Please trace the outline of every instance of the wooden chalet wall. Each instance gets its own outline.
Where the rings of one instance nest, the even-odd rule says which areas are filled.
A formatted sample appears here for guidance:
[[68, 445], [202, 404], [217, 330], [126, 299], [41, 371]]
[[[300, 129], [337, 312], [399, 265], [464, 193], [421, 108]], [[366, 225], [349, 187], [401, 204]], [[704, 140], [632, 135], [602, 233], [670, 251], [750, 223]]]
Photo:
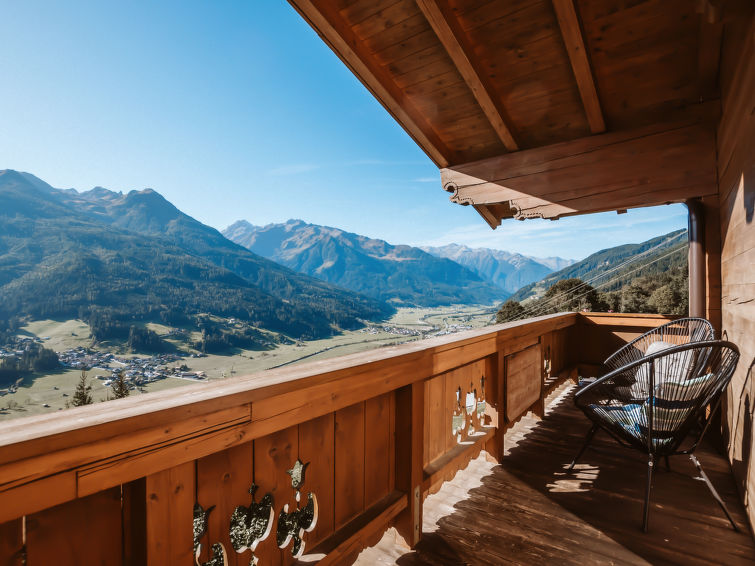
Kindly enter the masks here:
[[753, 2], [741, 1], [727, 6], [720, 79], [723, 115], [717, 132], [721, 249], [722, 332], [724, 337], [737, 344], [741, 352], [740, 362], [728, 394], [726, 421], [729, 435], [729, 454], [733, 471], [749, 514], [751, 525], [755, 527], [755, 438], [753, 427], [753, 408], [755, 404], [755, 378], [753, 366], [755, 359], [755, 92], [755, 19]]

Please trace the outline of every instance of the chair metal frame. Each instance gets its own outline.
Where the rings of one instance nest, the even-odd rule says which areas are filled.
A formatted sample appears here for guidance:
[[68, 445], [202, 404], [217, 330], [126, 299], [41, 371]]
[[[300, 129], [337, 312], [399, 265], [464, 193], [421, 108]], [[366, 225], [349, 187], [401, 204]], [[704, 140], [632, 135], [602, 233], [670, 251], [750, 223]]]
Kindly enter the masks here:
[[[709, 340], [698, 342], [691, 342], [666, 349], [648, 356], [644, 356], [630, 363], [615, 369], [576, 392], [574, 402], [593, 423], [582, 446], [567, 470], [571, 472], [590, 444], [598, 430], [602, 429], [624, 446], [638, 450], [648, 455], [646, 492], [643, 514], [643, 531], [647, 532], [648, 525], [650, 496], [657, 459], [663, 456], [670, 470], [668, 456], [688, 455], [699, 474], [698, 478], [704, 482], [724, 512], [735, 531], [739, 531], [725, 504], [694, 454], [695, 450], [706, 432], [721, 403], [722, 394], [730, 382], [739, 359], [739, 350], [735, 344], [721, 340]], [[648, 410], [645, 425], [647, 432], [635, 437], [624, 430], [616, 423], [600, 417], [584, 400], [600, 391], [608, 392], [617, 388], [616, 381], [626, 380], [627, 376], [635, 375], [642, 365], [649, 369], [649, 395], [645, 402], [656, 408], [656, 393], [655, 372], [659, 360], [684, 353], [694, 358], [694, 366], [690, 371], [697, 376], [708, 370], [711, 363], [717, 371], [715, 384], [705, 396], [695, 400], [695, 406], [683, 420], [670, 438], [666, 438], [664, 443], [658, 443], [659, 437], [653, 421], [656, 409]], [[696, 424], [702, 424], [701, 429], [691, 445], [683, 449], [681, 447]]]

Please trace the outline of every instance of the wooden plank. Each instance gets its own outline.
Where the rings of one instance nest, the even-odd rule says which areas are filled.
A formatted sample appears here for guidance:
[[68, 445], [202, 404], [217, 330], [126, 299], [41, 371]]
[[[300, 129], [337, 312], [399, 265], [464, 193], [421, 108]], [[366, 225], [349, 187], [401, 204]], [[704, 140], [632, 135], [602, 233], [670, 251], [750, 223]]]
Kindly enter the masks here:
[[407, 500], [405, 494], [398, 492], [391, 492], [376, 502], [362, 514], [338, 531], [335, 535], [313, 549], [309, 556], [302, 556], [302, 562], [309, 562], [319, 559], [318, 565], [325, 566], [332, 564], [343, 564], [352, 562], [354, 557], [364, 548], [374, 543], [374, 537], [385, 531], [393, 519], [406, 508]]
[[[291, 511], [295, 506], [295, 493], [291, 484], [291, 477], [287, 472], [294, 464], [298, 457], [298, 426], [295, 425], [267, 436], [254, 440], [254, 481], [259, 487], [260, 497], [268, 492], [272, 493], [276, 515], [276, 521], [281, 509], [288, 504]], [[278, 549], [275, 538], [277, 524], [273, 528], [270, 539], [259, 545], [255, 553], [260, 563], [274, 565], [290, 563], [291, 559], [291, 545], [282, 550]]]
[[721, 6], [713, 6], [714, 3], [707, 0], [703, 0], [697, 3], [697, 10], [701, 15], [698, 42], [698, 76], [700, 96], [704, 99], [709, 99], [716, 96], [718, 89], [718, 76], [724, 25], [721, 19]]
[[0, 523], [43, 510], [76, 498], [76, 478], [74, 472], [66, 472], [54, 475], [9, 489], [0, 491]]
[[306, 472], [303, 494], [310, 492], [315, 493], [318, 503], [319, 515], [315, 529], [305, 537], [306, 549], [313, 547], [333, 534], [335, 530], [335, 514], [334, 503], [335, 489], [334, 480], [335, 416], [332, 412], [323, 416], [299, 425], [299, 457], [303, 463], [309, 463]]
[[335, 529], [339, 529], [355, 517], [365, 509], [365, 403], [358, 403], [335, 412], [335, 471], [334, 480], [336, 488], [335, 493]]
[[22, 519], [17, 519], [0, 524], [0, 563], [9, 566], [22, 566], [23, 562], [23, 556]]
[[106, 491], [82, 498], [27, 516], [26, 521], [26, 555], [28, 564], [97, 564], [117, 566], [122, 565], [122, 536], [121, 493], [120, 488], [113, 488]]
[[180, 463], [188, 462], [201, 457], [218, 452], [235, 445], [249, 436], [250, 406], [241, 406], [236, 409], [240, 416], [229, 422], [177, 439], [173, 439], [157, 446], [149, 445], [122, 455], [100, 461], [95, 464], [80, 469], [77, 474], [77, 487], [79, 496], [86, 495], [141, 475], [150, 474]]
[[472, 57], [472, 52], [466, 38], [458, 23], [448, 7], [443, 0], [417, 0], [417, 4], [425, 16], [465, 81], [472, 93], [507, 150], [516, 151], [519, 147], [514, 137], [499, 98], [495, 95], [491, 86], [486, 83], [485, 76], [479, 72]]
[[[226, 550], [230, 566], [246, 566], [250, 560], [248, 552], [240, 554], [234, 551], [230, 539], [230, 518], [235, 508], [240, 505], [248, 505], [250, 500], [249, 490], [253, 481], [253, 446], [251, 441], [210, 455], [197, 460], [197, 502], [205, 509], [215, 506], [208, 516], [207, 538], [203, 546], [202, 560], [209, 560], [210, 546], [217, 542], [222, 543]], [[261, 498], [262, 494], [257, 493], [257, 497]]]
[[391, 420], [391, 406], [392, 392], [365, 401], [365, 488], [364, 493], [365, 507], [370, 507], [391, 492], [391, 477], [394, 473], [390, 456], [392, 447], [391, 438], [394, 432]]
[[465, 468], [471, 459], [475, 458], [488, 441], [493, 438], [495, 430], [492, 426], [485, 429], [479, 434], [469, 439], [462, 444], [458, 444], [425, 467], [423, 471], [423, 480], [422, 485], [423, 493], [431, 490], [437, 485], [454, 477], [457, 471]]
[[446, 418], [448, 412], [445, 406], [455, 400], [454, 388], [446, 389], [447, 374], [443, 374], [426, 381], [425, 398], [426, 412], [425, 421], [427, 425], [424, 430], [425, 439], [423, 443], [424, 451], [423, 461], [427, 463], [434, 459], [445, 451], [450, 440], [449, 423]]
[[143, 566], [147, 561], [147, 538], [146, 509], [147, 502], [146, 489], [146, 479], [142, 478], [122, 485], [123, 534], [124, 566]]
[[553, 6], [555, 10], [564, 43], [567, 51], [590, 127], [591, 132], [595, 134], [604, 132], [606, 128], [597, 92], [576, 9], [573, 0], [553, 0]]
[[407, 495], [407, 508], [397, 518], [396, 529], [413, 548], [420, 540], [422, 535], [422, 503], [423, 457], [422, 444], [424, 436], [424, 383], [416, 382], [397, 390], [396, 395], [396, 489]]
[[195, 462], [189, 462], [146, 476], [146, 488], [147, 502], [146, 509], [147, 541], [147, 566], [163, 566], [167, 564], [191, 564], [193, 557], [193, 538], [191, 526], [193, 521], [193, 508], [195, 501]]
[[506, 417], [508, 421], [514, 421], [529, 409], [540, 397], [542, 382], [540, 345], [538, 344], [525, 350], [506, 357]]
[[423, 115], [419, 113], [396, 85], [389, 73], [375, 62], [367, 52], [363, 43], [335, 10], [323, 3], [316, 4], [310, 0], [289, 0], [293, 6], [365, 86], [439, 167], [447, 165], [453, 159], [453, 154], [439, 138]]

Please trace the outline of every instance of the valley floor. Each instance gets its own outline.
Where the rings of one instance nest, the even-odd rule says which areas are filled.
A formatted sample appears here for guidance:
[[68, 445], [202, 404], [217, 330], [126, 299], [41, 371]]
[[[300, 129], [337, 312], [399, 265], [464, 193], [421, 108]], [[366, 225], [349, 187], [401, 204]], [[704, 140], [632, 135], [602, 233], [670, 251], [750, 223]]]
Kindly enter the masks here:
[[[131, 390], [132, 396], [170, 388], [189, 385], [198, 381], [221, 379], [237, 375], [243, 375], [296, 363], [334, 357], [416, 340], [435, 335], [455, 332], [485, 326], [494, 319], [496, 307], [462, 305], [432, 308], [400, 308], [390, 320], [355, 331], [348, 331], [327, 339], [278, 345], [275, 349], [265, 351], [253, 350], [237, 350], [228, 355], [208, 355], [204, 357], [185, 357], [180, 363], [187, 365], [190, 372], [204, 372], [206, 378], [166, 377]], [[64, 410], [71, 398], [82, 370], [64, 368], [59, 371], [44, 375], [35, 374], [26, 377], [14, 392], [0, 395], [0, 420]], [[60, 352], [80, 347], [88, 347], [91, 342], [88, 325], [76, 320], [60, 321], [45, 320], [32, 322], [23, 328], [25, 335], [40, 338], [45, 347]], [[95, 367], [88, 372], [94, 402], [105, 401], [111, 393], [104, 380], [96, 379], [96, 375], [108, 373]], [[170, 329], [162, 325], [148, 324], [150, 328], [161, 334], [167, 334]], [[102, 345], [97, 350], [118, 352], [123, 349], [117, 345]], [[8, 385], [0, 385], [0, 392]]]

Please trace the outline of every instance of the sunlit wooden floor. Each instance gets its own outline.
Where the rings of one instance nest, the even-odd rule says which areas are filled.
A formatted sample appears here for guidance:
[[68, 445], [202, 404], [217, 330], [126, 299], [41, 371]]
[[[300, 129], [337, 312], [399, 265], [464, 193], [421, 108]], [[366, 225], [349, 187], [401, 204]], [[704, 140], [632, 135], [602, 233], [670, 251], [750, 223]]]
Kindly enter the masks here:
[[571, 387], [564, 387], [554, 396], [543, 421], [528, 416], [507, 433], [505, 466], [498, 466], [486, 461], [483, 454], [424, 503], [424, 538], [414, 552], [390, 529], [377, 545], [362, 552], [356, 564], [442, 565], [481, 564], [686, 564], [755, 564], [755, 548], [727, 461], [710, 448], [698, 449], [698, 457], [743, 532], [735, 533], [703, 482], [692, 479], [694, 470], [686, 456], [671, 458], [672, 472], [660, 467], [654, 484], [649, 534], [640, 530], [646, 466], [643, 455], [618, 446], [612, 439], [599, 433], [574, 475], [567, 475], [564, 469], [580, 446], [588, 426], [586, 419], [571, 403]]

